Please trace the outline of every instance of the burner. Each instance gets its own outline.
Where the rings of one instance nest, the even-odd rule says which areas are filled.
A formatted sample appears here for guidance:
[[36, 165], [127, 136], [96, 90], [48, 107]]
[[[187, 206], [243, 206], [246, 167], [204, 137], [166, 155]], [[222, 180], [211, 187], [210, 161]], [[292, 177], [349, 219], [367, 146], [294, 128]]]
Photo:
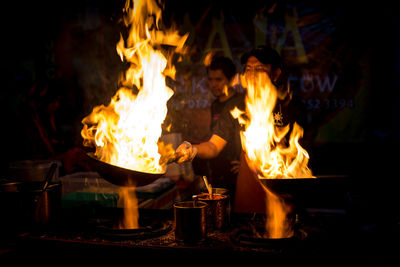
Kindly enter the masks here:
[[109, 211], [109, 213], [101, 218], [98, 218], [93, 221], [92, 222], [96, 233], [103, 238], [110, 240], [143, 240], [151, 238], [160, 236], [168, 233], [172, 228], [172, 224], [171, 220], [167, 218], [164, 214], [160, 212], [156, 216], [150, 212], [140, 211], [139, 222], [139, 228], [135, 229], [119, 229], [119, 223], [121, 219], [124, 215], [122, 209], [114, 209]]
[[240, 246], [254, 247], [283, 248], [287, 248], [295, 246], [299, 242], [307, 238], [307, 234], [300, 226], [297, 222], [293, 227], [294, 233], [291, 237], [281, 238], [265, 238], [265, 232], [264, 223], [261, 223], [261, 221], [253, 221], [247, 224], [242, 225], [232, 231], [230, 237], [231, 241], [236, 244]]
[[172, 223], [168, 221], [166, 222], [155, 221], [149, 225], [137, 228], [138, 229], [118, 229], [115, 225], [115, 221], [102, 221], [96, 228], [100, 236], [108, 239], [117, 240], [141, 240], [161, 236], [168, 233], [172, 228]]
[[255, 233], [250, 229], [242, 228], [238, 228], [233, 230], [230, 236], [231, 241], [240, 246], [253, 247], [266, 247], [270, 248], [275, 247], [279, 248], [290, 247], [294, 246], [300, 241], [306, 238], [306, 233], [301, 230], [297, 230], [292, 237], [284, 238], [266, 238]]

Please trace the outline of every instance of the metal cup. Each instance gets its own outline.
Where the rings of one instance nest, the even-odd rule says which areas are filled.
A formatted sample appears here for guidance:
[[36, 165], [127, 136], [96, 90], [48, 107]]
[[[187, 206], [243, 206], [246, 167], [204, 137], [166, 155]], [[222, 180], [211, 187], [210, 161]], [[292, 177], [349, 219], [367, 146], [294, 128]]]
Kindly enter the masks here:
[[211, 232], [218, 232], [226, 230], [229, 224], [230, 216], [230, 206], [229, 195], [217, 194], [213, 194], [210, 199], [209, 193], [203, 193], [197, 196], [198, 200], [204, 202], [208, 204], [207, 211], [207, 230]]
[[175, 240], [189, 244], [197, 244], [205, 240], [207, 235], [206, 218], [206, 211], [207, 203], [200, 201], [194, 200], [196, 201], [185, 201], [174, 203], [175, 234]]
[[212, 188], [212, 193], [215, 194], [225, 195], [229, 195], [229, 190], [225, 188]]

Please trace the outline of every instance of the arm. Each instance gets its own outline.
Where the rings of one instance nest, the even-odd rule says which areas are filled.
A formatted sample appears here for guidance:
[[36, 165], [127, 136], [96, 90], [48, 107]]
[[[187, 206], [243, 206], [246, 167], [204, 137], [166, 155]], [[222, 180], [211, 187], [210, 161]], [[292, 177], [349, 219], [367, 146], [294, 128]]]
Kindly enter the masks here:
[[219, 119], [213, 129], [213, 134], [211, 138], [207, 141], [200, 144], [195, 145], [185, 142], [176, 149], [176, 153], [179, 158], [177, 162], [180, 163], [192, 160], [198, 153], [198, 157], [204, 159], [210, 159], [215, 157], [219, 155], [219, 154], [226, 145], [228, 141], [231, 142], [231, 139], [238, 129], [237, 124], [236, 126], [237, 121], [232, 118], [230, 111], [233, 107], [239, 105], [239, 107], [242, 107], [241, 102], [244, 106], [244, 99], [240, 95], [238, 98], [232, 99], [236, 101], [224, 107], [224, 108]]
[[207, 141], [196, 145], [192, 145], [197, 149], [197, 156], [200, 158], [205, 159], [209, 159], [214, 158], [219, 155], [219, 154], [225, 146], [227, 143], [224, 139], [215, 134]]
[[176, 154], [178, 158], [177, 162], [180, 163], [193, 160], [196, 155], [200, 158], [205, 159], [210, 159], [216, 157], [221, 151], [225, 146], [227, 142], [222, 138], [217, 135], [213, 135], [210, 139], [211, 140], [196, 145], [192, 145], [186, 141], [181, 144], [176, 150]]

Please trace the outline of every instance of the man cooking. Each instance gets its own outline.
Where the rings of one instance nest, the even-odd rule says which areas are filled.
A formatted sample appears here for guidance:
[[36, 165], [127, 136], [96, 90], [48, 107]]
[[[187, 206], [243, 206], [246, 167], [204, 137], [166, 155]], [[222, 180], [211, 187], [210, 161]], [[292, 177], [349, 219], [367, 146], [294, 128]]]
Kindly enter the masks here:
[[[232, 85], [237, 72], [236, 67], [231, 59], [224, 57], [214, 57], [211, 62], [207, 67], [207, 78], [209, 87], [215, 99], [211, 105], [211, 132], [215, 128], [218, 121], [225, 106], [235, 97], [237, 92]], [[228, 143], [220, 152], [217, 156], [209, 160], [210, 178], [209, 176], [210, 181], [214, 187], [222, 187], [234, 192], [235, 180], [238, 170], [239, 158], [236, 158], [235, 147]]]
[[[241, 127], [237, 119], [232, 118], [230, 111], [237, 107], [241, 110], [245, 110], [245, 93], [242, 94], [237, 94], [224, 108], [219, 119], [213, 129], [211, 138], [207, 141], [199, 144], [193, 145], [186, 141], [177, 148], [176, 152], [180, 157], [178, 162], [190, 161], [196, 156], [203, 159], [211, 159], [218, 156], [228, 143], [233, 147], [233, 154], [239, 160], [242, 150], [240, 136]], [[243, 55], [241, 61], [244, 71], [244, 77], [262, 72], [267, 73], [273, 83], [277, 86], [280, 96], [275, 107], [274, 112], [275, 125], [279, 127], [286, 125], [295, 121], [294, 119], [299, 113], [289, 104], [291, 95], [287, 90], [281, 88], [276, 84], [282, 72], [281, 62], [281, 58], [275, 50], [267, 46], [261, 46]]]

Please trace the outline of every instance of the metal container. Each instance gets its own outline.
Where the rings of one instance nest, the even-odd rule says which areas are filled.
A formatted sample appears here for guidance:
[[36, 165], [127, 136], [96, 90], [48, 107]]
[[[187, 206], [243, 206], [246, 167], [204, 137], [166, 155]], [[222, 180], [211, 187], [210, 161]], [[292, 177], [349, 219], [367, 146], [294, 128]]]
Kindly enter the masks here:
[[[198, 200], [204, 202], [208, 204], [207, 211], [207, 231], [214, 232], [223, 231], [227, 229], [229, 225], [230, 217], [230, 204], [229, 195], [217, 194], [213, 194], [211, 199], [209, 193], [203, 193], [197, 196]], [[222, 192], [222, 190], [219, 191]]]
[[43, 182], [11, 182], [9, 183], [0, 184], [0, 216], [3, 220], [0, 220], [0, 227], [2, 231], [8, 231], [3, 234], [14, 234], [17, 232], [39, 227], [46, 227], [57, 220], [61, 207], [61, 183], [50, 183], [43, 192]]
[[15, 179], [16, 181], [29, 182], [36, 182], [43, 181], [44, 178], [49, 171], [53, 163], [57, 163], [57, 168], [52, 177], [51, 178], [52, 181], [57, 181], [59, 174], [59, 168], [61, 165], [61, 161], [49, 160], [23, 160], [19, 161], [9, 162], [9, 178]]
[[200, 243], [205, 240], [207, 235], [206, 214], [207, 203], [200, 201], [182, 201], [174, 204], [175, 233], [175, 237], [176, 241], [183, 242], [187, 244], [196, 244]]
[[4, 219], [0, 221], [0, 229], [12, 232], [31, 228], [32, 226], [39, 227], [47, 226], [50, 223], [55, 220], [61, 207], [61, 183], [52, 183], [51, 181], [55, 173], [58, 168], [57, 164], [53, 162], [47, 172], [44, 181], [42, 176], [42, 182], [10, 182], [0, 184], [0, 212], [3, 216]]
[[229, 190], [225, 188], [212, 188], [212, 192], [213, 194], [228, 195], [229, 197]]
[[43, 191], [39, 190], [33, 191], [35, 205], [34, 207], [33, 222], [37, 225], [41, 226], [45, 226], [49, 224], [54, 222], [58, 217], [61, 209], [61, 183], [55, 183], [50, 185]]

